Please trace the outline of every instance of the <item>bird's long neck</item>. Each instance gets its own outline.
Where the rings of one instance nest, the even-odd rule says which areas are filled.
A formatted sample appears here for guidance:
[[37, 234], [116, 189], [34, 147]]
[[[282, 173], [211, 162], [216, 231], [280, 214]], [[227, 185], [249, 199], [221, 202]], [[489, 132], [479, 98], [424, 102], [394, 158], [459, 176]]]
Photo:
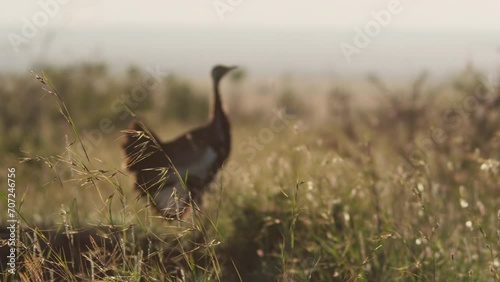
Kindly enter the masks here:
[[214, 102], [213, 109], [212, 118], [211, 122], [214, 129], [214, 134], [217, 138], [226, 148], [227, 152], [229, 151], [230, 143], [229, 122], [223, 110], [221, 98], [219, 90], [219, 81], [214, 81]]
[[221, 98], [219, 90], [219, 82], [218, 80], [214, 80], [213, 90], [214, 94], [214, 101], [212, 117], [213, 122], [216, 123], [226, 118], [224, 113], [223, 111]]

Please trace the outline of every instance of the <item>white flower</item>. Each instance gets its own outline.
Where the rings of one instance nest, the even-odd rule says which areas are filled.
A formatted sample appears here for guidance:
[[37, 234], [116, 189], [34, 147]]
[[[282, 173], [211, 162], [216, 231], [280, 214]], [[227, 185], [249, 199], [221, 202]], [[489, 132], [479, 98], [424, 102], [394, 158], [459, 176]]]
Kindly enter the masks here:
[[313, 190], [314, 186], [312, 181], [308, 181], [307, 183], [307, 187], [309, 190]]
[[469, 205], [468, 203], [465, 199], [460, 199], [460, 203], [461, 207], [465, 209], [466, 207], [467, 209]]
[[472, 230], [472, 223], [470, 220], [465, 223], [466, 227]]

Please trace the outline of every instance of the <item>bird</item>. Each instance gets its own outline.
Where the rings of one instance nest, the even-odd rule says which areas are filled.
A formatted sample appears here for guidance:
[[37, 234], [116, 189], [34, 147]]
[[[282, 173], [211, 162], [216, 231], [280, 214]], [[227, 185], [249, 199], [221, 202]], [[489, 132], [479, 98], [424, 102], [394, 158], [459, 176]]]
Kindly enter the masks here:
[[224, 76], [237, 67], [217, 65], [212, 68], [211, 75], [213, 86], [213, 99], [210, 119], [208, 123], [192, 130], [169, 142], [161, 143], [159, 137], [142, 123], [136, 120], [132, 121], [128, 130], [124, 131], [125, 141], [121, 144], [126, 156], [127, 169], [135, 174], [135, 188], [140, 192], [140, 196], [150, 199], [153, 207], [164, 217], [168, 219], [180, 219], [190, 205], [192, 199], [195, 204], [200, 206], [203, 191], [211, 182], [228, 157], [231, 149], [231, 137], [229, 120], [223, 108], [219, 86], [220, 82]]

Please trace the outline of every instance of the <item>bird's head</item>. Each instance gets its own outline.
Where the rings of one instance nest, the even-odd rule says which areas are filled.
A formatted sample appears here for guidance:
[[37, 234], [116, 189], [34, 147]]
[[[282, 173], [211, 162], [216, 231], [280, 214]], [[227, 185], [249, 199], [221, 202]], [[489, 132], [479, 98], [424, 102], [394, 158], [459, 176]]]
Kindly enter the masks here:
[[228, 66], [219, 65], [217, 65], [213, 67], [212, 72], [212, 77], [215, 82], [217, 82], [221, 80], [224, 75], [231, 71], [231, 70], [236, 69], [236, 66], [226, 67]]

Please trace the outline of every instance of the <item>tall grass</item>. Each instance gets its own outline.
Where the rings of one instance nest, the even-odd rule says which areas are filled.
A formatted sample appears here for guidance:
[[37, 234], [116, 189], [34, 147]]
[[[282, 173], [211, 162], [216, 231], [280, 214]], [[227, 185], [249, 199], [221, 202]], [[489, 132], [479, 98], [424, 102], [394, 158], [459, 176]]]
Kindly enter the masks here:
[[[110, 104], [142, 77], [135, 69], [120, 79], [109, 74], [104, 66], [82, 66], [66, 70], [50, 69], [35, 84], [31, 78], [1, 77], [0, 95], [6, 104], [1, 123], [6, 134], [1, 140], [3, 157], [0, 167], [16, 166], [18, 170], [18, 212], [23, 226], [21, 247], [23, 268], [18, 274], [19, 279], [29, 281], [59, 279], [70, 281], [92, 279], [123, 281], [389, 281], [500, 281], [500, 129], [498, 124], [500, 93], [498, 86], [485, 84], [481, 73], [468, 69], [442, 82], [425, 82], [429, 75], [423, 74], [407, 87], [394, 88], [373, 76], [366, 81], [373, 93], [357, 93], [355, 88], [332, 81], [329, 92], [303, 95], [283, 81], [272, 102], [295, 114], [294, 120], [268, 142], [259, 143], [253, 156], [238, 148], [268, 126], [273, 114], [258, 107], [259, 115], [232, 101], [238, 112], [230, 111], [234, 141], [230, 158], [239, 168], [225, 167], [205, 194], [202, 206], [192, 208], [183, 219], [167, 221], [151, 210], [146, 201], [137, 198], [130, 175], [122, 168], [123, 156], [119, 148], [120, 132], [129, 120], [110, 110]], [[163, 138], [174, 137], [202, 120], [208, 104], [208, 91], [179, 77], [165, 80], [165, 85], [150, 93], [145, 103], [134, 110], [150, 128], [154, 128]], [[112, 120], [116, 130], [104, 136], [103, 141], [84, 151], [86, 132], [95, 128], [104, 116]], [[184, 112], [171, 110], [172, 105], [194, 106], [190, 121]], [[55, 241], [74, 246], [62, 254]], [[310, 107], [312, 99], [321, 99], [322, 109]], [[30, 116], [19, 107], [38, 110]], [[373, 99], [373, 104], [361, 103], [361, 99]], [[191, 94], [178, 98], [184, 90]], [[21, 105], [18, 97], [28, 97]]]

